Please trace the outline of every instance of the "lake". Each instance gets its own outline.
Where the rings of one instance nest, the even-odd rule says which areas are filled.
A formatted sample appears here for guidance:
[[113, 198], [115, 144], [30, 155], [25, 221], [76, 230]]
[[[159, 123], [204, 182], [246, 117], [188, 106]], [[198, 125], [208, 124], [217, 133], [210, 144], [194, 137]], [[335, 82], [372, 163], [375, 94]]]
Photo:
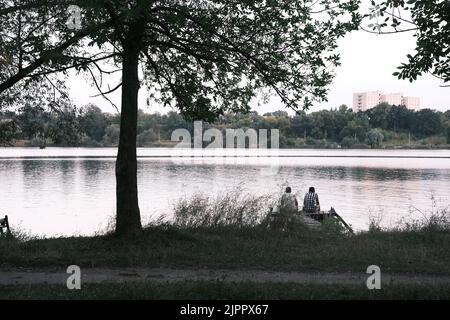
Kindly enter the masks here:
[[[158, 148], [138, 148], [138, 176], [140, 208], [144, 224], [164, 213], [170, 217], [174, 205], [179, 199], [198, 193], [216, 195], [240, 186], [244, 192], [257, 195], [278, 193], [288, 184], [301, 200], [309, 186], [315, 186], [320, 198], [323, 210], [333, 206], [340, 215], [357, 230], [367, 230], [370, 217], [381, 217], [383, 226], [392, 226], [401, 219], [418, 218], [432, 209], [434, 202], [440, 209], [450, 205], [450, 150], [315, 150], [309, 149], [283, 150], [223, 150], [209, 149], [195, 151]], [[114, 171], [116, 148], [47, 148], [42, 150], [31, 148], [0, 148], [0, 217], [8, 213], [12, 227], [18, 227], [34, 235], [45, 236], [91, 235], [106, 228], [115, 211], [115, 176]]]

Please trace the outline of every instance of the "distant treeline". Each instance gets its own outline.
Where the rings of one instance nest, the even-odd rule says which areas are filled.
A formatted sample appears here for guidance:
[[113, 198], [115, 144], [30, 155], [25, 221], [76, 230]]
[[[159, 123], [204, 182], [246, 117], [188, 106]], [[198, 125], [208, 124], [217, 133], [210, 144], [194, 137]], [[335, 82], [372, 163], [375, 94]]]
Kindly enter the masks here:
[[[203, 124], [204, 129], [214, 127], [220, 130], [231, 129], [280, 129], [280, 146], [285, 148], [294, 147], [392, 147], [398, 146], [423, 147], [444, 146], [450, 144], [450, 111], [442, 112], [426, 109], [415, 112], [401, 106], [391, 106], [387, 104], [382, 104], [365, 112], [355, 113], [344, 105], [336, 109], [313, 112], [308, 114], [302, 111], [293, 117], [283, 110], [259, 115], [256, 111], [245, 114], [225, 114], [212, 124]], [[96, 105], [88, 105], [80, 109], [54, 110], [50, 111], [34, 107], [24, 107], [15, 112], [11, 111], [0, 112], [0, 144], [5, 145], [24, 145], [39, 146], [46, 145], [69, 146], [115, 146], [118, 142], [120, 126], [120, 114], [103, 113]], [[138, 146], [150, 146], [167, 145], [171, 139], [172, 132], [176, 129], [184, 128], [193, 132], [193, 122], [184, 120], [180, 115], [174, 112], [149, 114], [139, 110], [138, 135], [137, 140]]]

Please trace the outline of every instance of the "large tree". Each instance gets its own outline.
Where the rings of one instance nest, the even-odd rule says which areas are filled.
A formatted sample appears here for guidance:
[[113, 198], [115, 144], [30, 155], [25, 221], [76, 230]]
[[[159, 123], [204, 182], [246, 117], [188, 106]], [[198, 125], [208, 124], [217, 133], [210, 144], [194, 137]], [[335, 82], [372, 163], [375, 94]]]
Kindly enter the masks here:
[[[58, 106], [58, 99], [68, 98], [61, 77], [71, 68], [91, 75], [94, 83], [104, 96], [120, 88], [122, 93], [120, 136], [116, 166], [117, 204], [116, 232], [120, 235], [136, 235], [141, 229], [137, 187], [136, 133], [138, 108], [138, 93], [141, 86], [148, 86], [150, 98], [161, 104], [176, 107], [185, 118], [211, 121], [228, 110], [247, 112], [250, 108], [250, 102], [258, 92], [269, 89], [289, 107], [296, 109], [309, 107], [313, 101], [326, 99], [327, 86], [333, 79], [333, 68], [339, 64], [339, 56], [333, 52], [338, 38], [357, 27], [361, 17], [357, 14], [359, 0], [218, 0], [210, 1], [164, 0], [0, 0], [0, 53], [4, 58], [1, 64], [0, 84], [1, 104], [8, 105], [31, 99], [46, 99]], [[121, 82], [105, 90], [101, 76], [113, 74], [119, 69], [121, 73]], [[77, 5], [81, 10], [81, 21], [73, 7], [68, 11], [69, 5]], [[106, 63], [115, 66], [114, 70], [106, 69]]]
[[372, 21], [368, 26], [372, 29], [365, 31], [381, 34], [387, 34], [407, 32], [413, 32], [416, 39], [416, 44], [415, 53], [407, 55], [408, 62], [399, 65], [399, 71], [393, 74], [400, 79], [408, 79], [412, 82], [425, 73], [429, 73], [443, 81], [443, 86], [449, 87], [450, 77], [450, 1], [446, 0], [389, 0], [385, 1], [379, 0], [370, 0], [373, 6], [372, 11], [368, 16]]

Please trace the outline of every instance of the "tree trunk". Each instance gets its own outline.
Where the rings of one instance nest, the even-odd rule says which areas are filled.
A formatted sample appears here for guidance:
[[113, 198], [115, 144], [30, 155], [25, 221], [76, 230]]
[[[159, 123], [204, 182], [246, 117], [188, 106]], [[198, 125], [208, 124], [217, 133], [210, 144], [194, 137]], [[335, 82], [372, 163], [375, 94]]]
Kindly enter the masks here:
[[142, 40], [142, 33], [139, 26], [131, 28], [123, 44], [122, 79], [122, 90], [120, 136], [116, 164], [116, 193], [117, 209], [116, 216], [116, 234], [122, 236], [135, 236], [141, 233], [142, 229], [140, 213], [138, 202], [136, 141], [137, 131], [138, 103], [139, 82], [138, 69], [140, 48], [140, 44]]

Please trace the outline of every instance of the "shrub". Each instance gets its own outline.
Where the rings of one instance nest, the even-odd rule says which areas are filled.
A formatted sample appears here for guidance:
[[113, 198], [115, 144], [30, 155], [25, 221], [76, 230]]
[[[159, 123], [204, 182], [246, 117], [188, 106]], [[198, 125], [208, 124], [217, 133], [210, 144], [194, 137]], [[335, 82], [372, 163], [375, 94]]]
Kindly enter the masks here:
[[215, 197], [211, 197], [200, 194], [196, 194], [192, 197], [179, 200], [174, 209], [174, 225], [181, 227], [207, 227], [230, 226], [240, 227], [249, 226], [255, 226], [261, 223], [266, 217], [269, 211], [269, 207], [273, 206], [274, 201], [272, 197], [267, 195], [259, 196], [254, 196], [245, 194], [239, 189], [235, 189], [224, 193]]
[[394, 229], [397, 231], [408, 231], [417, 232], [422, 231], [429, 232], [446, 231], [450, 231], [450, 207], [441, 210], [433, 209], [429, 214], [423, 214], [422, 218], [415, 219], [408, 221], [401, 221]]
[[341, 142], [341, 146], [345, 148], [347, 148], [352, 147], [355, 143], [355, 142], [354, 138], [350, 137], [344, 137]]

